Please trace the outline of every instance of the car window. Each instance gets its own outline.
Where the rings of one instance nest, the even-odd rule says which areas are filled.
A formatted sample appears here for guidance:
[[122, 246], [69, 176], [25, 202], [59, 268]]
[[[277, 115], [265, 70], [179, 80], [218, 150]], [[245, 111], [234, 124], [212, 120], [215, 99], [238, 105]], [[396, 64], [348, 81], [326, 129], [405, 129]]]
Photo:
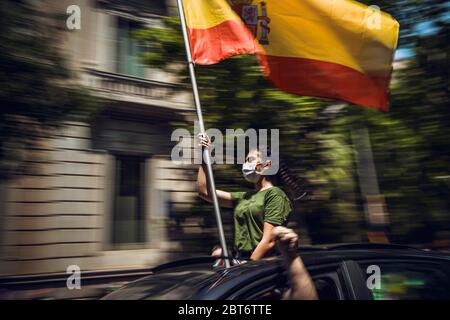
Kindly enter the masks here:
[[329, 277], [318, 277], [320, 278], [315, 278], [314, 281], [319, 300], [339, 300], [338, 288], [333, 278]]
[[[378, 284], [374, 279], [372, 273], [367, 273], [367, 279], [372, 276], [369, 281], [371, 285], [367, 285], [375, 300], [407, 300], [430, 299], [450, 299], [450, 277], [449, 272], [450, 268], [450, 264], [445, 265], [438, 263], [423, 263], [412, 261], [410, 262], [397, 262], [376, 264], [380, 269], [380, 280]], [[364, 264], [363, 267], [365, 271], [369, 266], [375, 264]]]
[[[283, 277], [283, 281], [274, 286], [267, 286], [264, 288], [258, 288], [258, 290], [253, 290], [252, 294], [247, 297], [247, 299], [254, 300], [280, 300], [288, 298], [288, 291], [290, 287], [287, 278]], [[322, 276], [312, 277], [318, 294], [319, 300], [340, 300], [337, 286], [334, 279], [336, 279], [337, 275], [334, 277], [330, 275]]]
[[236, 294], [234, 298], [246, 300], [281, 300], [284, 293], [288, 288], [286, 275], [284, 272], [279, 274], [271, 275], [271, 276], [260, 279], [248, 287], [240, 290], [241, 292]]
[[261, 292], [259, 292], [254, 295], [251, 299], [252, 300], [267, 300], [272, 301], [281, 300], [286, 289], [284, 288], [276, 288], [272, 289], [264, 290]]

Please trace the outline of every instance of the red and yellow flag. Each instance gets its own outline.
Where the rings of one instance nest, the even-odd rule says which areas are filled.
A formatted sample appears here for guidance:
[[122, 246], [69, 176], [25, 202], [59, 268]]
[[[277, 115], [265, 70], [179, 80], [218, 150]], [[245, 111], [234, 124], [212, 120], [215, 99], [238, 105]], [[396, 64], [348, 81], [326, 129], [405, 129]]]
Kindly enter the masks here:
[[[199, 64], [212, 64], [236, 54], [253, 53], [260, 53], [260, 60], [266, 74], [276, 87], [293, 94], [336, 99], [388, 112], [388, 100], [393, 58], [397, 46], [399, 25], [390, 15], [352, 0], [211, 0], [184, 0], [186, 16], [194, 59]], [[241, 21], [231, 10], [229, 4], [240, 15]], [[254, 43], [253, 39], [257, 40], [263, 51]], [[243, 31], [243, 22], [248, 28]]]
[[239, 16], [233, 10], [226, 0], [184, 0], [183, 3], [193, 59], [196, 64], [208, 65], [217, 63], [225, 59], [235, 55], [248, 54], [256, 54], [262, 51], [251, 32], [247, 28]]

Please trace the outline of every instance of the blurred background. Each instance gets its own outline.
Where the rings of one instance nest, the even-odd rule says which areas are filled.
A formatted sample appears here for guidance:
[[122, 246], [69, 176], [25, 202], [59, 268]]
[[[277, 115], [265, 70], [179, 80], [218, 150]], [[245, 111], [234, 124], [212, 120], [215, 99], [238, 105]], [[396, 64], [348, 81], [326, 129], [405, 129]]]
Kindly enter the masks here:
[[[209, 254], [212, 246], [219, 242], [212, 206], [197, 197], [196, 184], [197, 166], [176, 164], [169, 159], [175, 142], [170, 136], [177, 127], [193, 130], [195, 113], [175, 0], [143, 0], [7, 0], [0, 3], [0, 291], [0, 299], [96, 297], [162, 263], [184, 257]], [[374, 0], [361, 2], [379, 7], [396, 18], [401, 24], [400, 41], [394, 64], [390, 113], [383, 113], [334, 101], [289, 95], [274, 89], [261, 73], [255, 56], [239, 56], [216, 65], [196, 68], [206, 127], [221, 129], [280, 129], [280, 157], [289, 167], [308, 196], [297, 202], [289, 226], [300, 233], [301, 245], [346, 242], [391, 242], [441, 250], [450, 249], [450, 178], [449, 39], [450, 1]], [[214, 165], [217, 188], [232, 191], [251, 189], [242, 177], [239, 165]], [[88, 284], [80, 290], [70, 291], [57, 285], [70, 265], [79, 266]], [[232, 211], [223, 209], [222, 214], [228, 244], [232, 241]], [[68, 29], [72, 14], [66, 11], [72, 4], [80, 7], [80, 28]]]

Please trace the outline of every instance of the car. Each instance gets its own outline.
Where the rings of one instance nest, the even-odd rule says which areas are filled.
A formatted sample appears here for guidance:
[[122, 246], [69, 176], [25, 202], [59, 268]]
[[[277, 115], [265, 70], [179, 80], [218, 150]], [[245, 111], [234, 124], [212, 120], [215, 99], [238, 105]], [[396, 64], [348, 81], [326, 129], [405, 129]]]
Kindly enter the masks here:
[[[298, 251], [314, 282], [320, 299], [329, 300], [371, 300], [450, 299], [450, 255], [439, 252], [392, 244], [333, 244], [335, 245], [301, 247]], [[150, 275], [132, 282], [105, 296], [101, 299], [121, 299], [144, 300], [149, 299], [198, 300], [280, 300], [289, 286], [289, 280], [280, 255], [256, 261], [250, 261], [227, 268], [213, 266], [215, 258], [208, 256], [180, 260], [161, 265], [153, 269]]]

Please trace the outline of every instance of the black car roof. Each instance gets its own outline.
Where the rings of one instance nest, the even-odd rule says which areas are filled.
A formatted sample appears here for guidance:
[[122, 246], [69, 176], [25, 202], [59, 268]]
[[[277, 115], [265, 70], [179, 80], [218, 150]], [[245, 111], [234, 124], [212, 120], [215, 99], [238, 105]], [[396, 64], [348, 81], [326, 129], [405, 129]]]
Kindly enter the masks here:
[[[211, 289], [220, 285], [225, 286], [234, 279], [252, 277], [256, 273], [261, 274], [265, 273], [269, 274], [274, 272], [274, 269], [283, 270], [281, 257], [277, 256], [256, 261], [252, 261], [225, 269], [224, 267], [213, 268], [212, 266], [217, 257], [202, 256], [183, 259], [167, 263], [152, 269], [153, 275], [140, 279], [128, 286], [129, 291], [138, 294], [140, 290], [145, 290], [146, 283], [150, 283], [155, 274], [167, 280], [173, 277], [178, 280], [171, 287], [178, 287], [177, 291], [181, 292], [190, 287], [192, 292], [206, 288], [202, 295], [206, 296]], [[331, 245], [309, 246], [300, 247], [298, 251], [303, 261], [308, 268], [337, 263], [346, 260], [378, 260], [382, 259], [405, 258], [420, 260], [437, 260], [450, 261], [450, 255], [438, 252], [418, 249], [406, 246], [378, 244], [333, 244]], [[114, 292], [105, 298], [114, 298]], [[188, 285], [184, 281], [183, 274]]]
[[[334, 262], [340, 260], [378, 258], [384, 257], [388, 258], [397, 257], [405, 257], [446, 259], [450, 259], [450, 253], [447, 253], [416, 248], [411, 246], [391, 244], [355, 243], [343, 243], [339, 244], [330, 244], [303, 246], [298, 249], [299, 254], [306, 265], [322, 262]], [[218, 257], [204, 256], [198, 256], [177, 260], [163, 264], [152, 269], [155, 273], [181, 268], [185, 269], [202, 269], [213, 270], [212, 264]], [[252, 263], [263, 264], [267, 262], [272, 263], [279, 260], [279, 256], [258, 261], [252, 261]], [[217, 268], [216, 271], [224, 269], [222, 268]]]

